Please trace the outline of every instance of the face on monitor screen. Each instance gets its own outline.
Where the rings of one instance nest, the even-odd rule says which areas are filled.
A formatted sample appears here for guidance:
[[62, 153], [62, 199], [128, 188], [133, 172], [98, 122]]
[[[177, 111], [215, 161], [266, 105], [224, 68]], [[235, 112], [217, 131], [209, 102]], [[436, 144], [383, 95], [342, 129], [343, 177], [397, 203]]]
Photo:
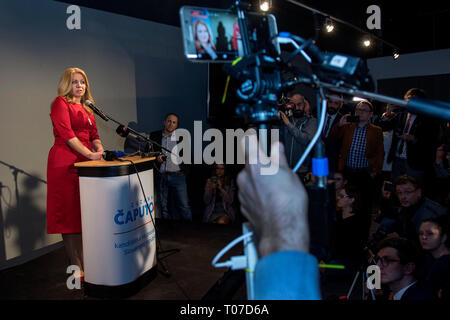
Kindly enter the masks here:
[[[185, 55], [190, 61], [207, 62], [231, 62], [244, 54], [240, 30], [236, 14], [229, 10], [192, 7], [185, 6], [180, 9], [181, 22]], [[277, 34], [276, 22], [273, 15], [267, 15], [252, 13], [246, 15], [248, 22], [248, 33], [250, 40], [250, 47], [252, 52], [257, 52], [263, 49], [279, 51], [278, 46], [274, 43], [273, 39]]]

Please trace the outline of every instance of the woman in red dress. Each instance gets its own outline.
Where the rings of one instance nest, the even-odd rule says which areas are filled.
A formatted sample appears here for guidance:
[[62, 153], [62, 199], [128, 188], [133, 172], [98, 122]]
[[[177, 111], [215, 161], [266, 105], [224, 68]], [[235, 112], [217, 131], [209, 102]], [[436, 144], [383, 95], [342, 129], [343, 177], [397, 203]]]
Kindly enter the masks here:
[[84, 278], [83, 265], [82, 237], [79, 186], [79, 179], [74, 163], [82, 161], [102, 159], [103, 147], [98, 135], [96, 123], [92, 110], [83, 103], [87, 100], [93, 101], [90, 92], [88, 80], [84, 71], [77, 68], [68, 68], [63, 72], [58, 88], [58, 96], [52, 103], [50, 116], [52, 121], [55, 140], [54, 144], [49, 153], [47, 168], [47, 230], [48, 234], [61, 233], [70, 265], [77, 265], [80, 269], [80, 274], [74, 276]]

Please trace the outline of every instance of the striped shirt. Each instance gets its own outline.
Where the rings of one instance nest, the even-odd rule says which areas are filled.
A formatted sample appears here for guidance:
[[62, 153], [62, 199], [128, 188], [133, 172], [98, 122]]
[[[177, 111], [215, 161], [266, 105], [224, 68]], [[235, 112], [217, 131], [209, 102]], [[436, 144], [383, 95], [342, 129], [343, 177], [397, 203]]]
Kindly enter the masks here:
[[362, 128], [357, 125], [355, 129], [353, 137], [352, 142], [346, 162], [346, 166], [354, 169], [369, 168], [370, 164], [366, 157], [366, 137], [367, 133], [368, 125], [366, 125]]

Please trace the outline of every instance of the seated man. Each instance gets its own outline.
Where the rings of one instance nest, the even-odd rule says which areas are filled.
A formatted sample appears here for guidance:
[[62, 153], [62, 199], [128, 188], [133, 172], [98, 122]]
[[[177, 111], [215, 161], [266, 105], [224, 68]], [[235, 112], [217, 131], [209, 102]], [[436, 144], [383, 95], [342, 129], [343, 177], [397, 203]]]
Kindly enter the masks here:
[[423, 220], [432, 218], [436, 218], [447, 214], [447, 209], [435, 202], [427, 198], [422, 196], [422, 190], [416, 178], [408, 175], [403, 175], [398, 178], [395, 183], [395, 189], [400, 205], [396, 216], [387, 216], [383, 218], [377, 231], [377, 237], [381, 234], [388, 234], [394, 232], [401, 236], [414, 241], [418, 241], [419, 228]]
[[402, 238], [391, 238], [382, 241], [378, 246], [379, 250], [375, 259], [380, 270], [381, 280], [381, 284], [387, 286], [391, 292], [391, 300], [433, 300], [437, 298], [419, 285], [415, 276], [415, 272], [419, 257], [419, 253], [418, 249], [412, 241]]

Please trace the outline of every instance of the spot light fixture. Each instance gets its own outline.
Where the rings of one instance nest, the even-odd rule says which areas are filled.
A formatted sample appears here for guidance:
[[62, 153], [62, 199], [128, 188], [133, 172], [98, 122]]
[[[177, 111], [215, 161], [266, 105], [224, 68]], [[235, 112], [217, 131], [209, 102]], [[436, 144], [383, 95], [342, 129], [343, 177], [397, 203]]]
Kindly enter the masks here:
[[367, 48], [371, 46], [372, 43], [371, 40], [370, 36], [366, 35], [366, 37], [365, 35], [362, 41], [363, 46]]
[[332, 20], [328, 17], [327, 17], [325, 21], [325, 28], [328, 33], [331, 33], [334, 29], [335, 27]]
[[400, 55], [398, 49], [394, 49], [393, 53], [393, 57], [395, 61], [396, 60], [398, 59]]
[[259, 2], [260, 10], [266, 12], [272, 7], [272, 0], [259, 0]]

